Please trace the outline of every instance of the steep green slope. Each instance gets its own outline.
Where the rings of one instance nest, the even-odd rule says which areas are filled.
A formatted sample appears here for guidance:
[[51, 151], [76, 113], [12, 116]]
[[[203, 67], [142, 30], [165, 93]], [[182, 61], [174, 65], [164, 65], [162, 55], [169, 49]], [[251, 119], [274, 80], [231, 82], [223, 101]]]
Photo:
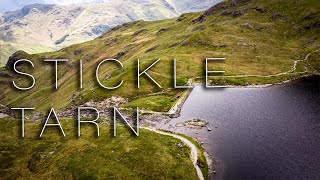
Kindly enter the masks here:
[[[56, 52], [33, 55], [23, 55], [15, 54], [16, 58], [27, 58], [33, 61], [36, 68], [32, 69], [28, 66], [19, 67], [31, 73], [36, 77], [36, 86], [31, 90], [22, 92], [14, 89], [10, 81], [14, 79], [23, 83], [28, 83], [26, 79], [19, 76], [11, 77], [13, 73], [8, 70], [1, 70], [1, 87], [0, 103], [9, 107], [18, 106], [36, 107], [38, 111], [46, 110], [50, 107], [64, 108], [82, 104], [90, 100], [97, 101], [116, 95], [128, 98], [132, 105], [137, 105], [141, 108], [159, 111], [168, 111], [182, 91], [172, 89], [173, 66], [173, 58], [177, 59], [178, 82], [183, 85], [190, 78], [203, 80], [205, 66], [204, 62], [205, 58], [220, 57], [228, 58], [224, 63], [210, 64], [210, 69], [226, 71], [224, 80], [211, 80], [212, 84], [225, 84], [238, 85], [276, 83], [301, 76], [319, 72], [320, 63], [319, 59], [320, 53], [314, 51], [319, 48], [320, 36], [320, 4], [315, 0], [302, 1], [290, 0], [272, 0], [268, 1], [256, 0], [234, 0], [221, 3], [204, 12], [184, 14], [178, 18], [153, 22], [140, 21], [126, 24], [114, 28], [95, 40], [80, 44], [74, 45]], [[124, 80], [123, 86], [116, 90], [107, 90], [99, 87], [95, 79], [95, 69], [100, 61], [108, 58], [115, 58], [120, 60], [125, 68], [116, 68], [115, 64], [101, 65], [100, 78], [105, 85], [116, 85], [120, 80]], [[140, 59], [142, 70], [159, 58], [160, 62], [148, 72], [163, 88], [158, 88], [144, 76], [141, 81], [141, 88], [137, 89], [137, 59]], [[59, 90], [54, 90], [54, 75], [50, 63], [44, 63], [43, 59], [66, 58], [70, 61], [59, 66]], [[79, 87], [79, 62], [81, 58], [84, 62], [83, 91]], [[309, 53], [307, 60], [299, 62], [294, 68], [295, 60], [304, 60]]]

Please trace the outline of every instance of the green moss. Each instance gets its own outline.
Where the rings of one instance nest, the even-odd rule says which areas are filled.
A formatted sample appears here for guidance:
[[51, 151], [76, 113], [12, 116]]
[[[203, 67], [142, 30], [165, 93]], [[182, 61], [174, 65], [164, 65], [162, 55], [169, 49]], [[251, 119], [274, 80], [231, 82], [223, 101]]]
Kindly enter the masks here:
[[175, 99], [167, 96], [155, 95], [157, 96], [151, 96], [139, 98], [136, 100], [134, 100], [124, 105], [124, 107], [138, 107], [142, 109], [151, 110], [159, 112], [166, 112], [170, 110], [173, 105], [175, 101]]

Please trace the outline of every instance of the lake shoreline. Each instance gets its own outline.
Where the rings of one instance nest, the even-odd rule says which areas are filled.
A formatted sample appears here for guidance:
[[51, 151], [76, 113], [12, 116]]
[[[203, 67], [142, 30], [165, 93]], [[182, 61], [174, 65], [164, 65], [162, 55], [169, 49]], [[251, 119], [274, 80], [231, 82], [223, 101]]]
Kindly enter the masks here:
[[[204, 84], [202, 81], [201, 83], [197, 83], [193, 84], [193, 88], [186, 89], [184, 93], [186, 94], [184, 95], [182, 95], [176, 102], [168, 112], [161, 112], [147, 111], [143, 111], [143, 113], [158, 114], [169, 115], [170, 118], [176, 118], [180, 116], [181, 109], [188, 98], [192, 91], [195, 86], [200, 86], [200, 85], [204, 86]], [[320, 73], [314, 73], [312, 74], [304, 75], [288, 80], [277, 83], [270, 84], [252, 85], [238, 85], [240, 86], [234, 85], [228, 85], [225, 87], [223, 88], [266, 88], [280, 85], [289, 84], [295, 81], [297, 81], [301, 79], [316, 76], [320, 76]]]
[[[301, 76], [288, 80], [277, 83], [269, 84], [255, 85], [239, 86], [229, 85], [224, 88], [249, 88], [247, 89], [256, 88], [266, 88], [274, 86], [278, 86], [293, 83], [293, 82], [301, 80], [305, 78], [315, 77], [320, 76], [320, 73], [312, 73], [314, 74], [310, 74]], [[191, 88], [186, 90], [187, 95], [186, 96], [182, 96], [173, 106], [169, 112], [163, 114], [169, 114], [170, 116], [170, 121], [174, 118], [181, 116], [181, 110], [187, 100], [193, 89], [194, 88]], [[212, 172], [218, 170], [220, 174], [220, 171], [224, 172], [220, 168], [216, 168], [214, 164], [212, 163], [208, 163], [209, 171], [209, 176], [216, 175]], [[205, 147], [201, 145], [204, 149], [204, 153], [207, 154], [207, 162], [214, 162], [215, 158], [215, 157], [210, 156], [208, 152]], [[195, 86], [202, 86], [205, 84], [203, 83], [197, 83], [193, 85]], [[199, 139], [193, 136], [191, 136], [191, 137], [195, 138], [199, 143]], [[163, 122], [158, 123], [163, 125]], [[177, 133], [179, 132], [177, 132], [173, 130], [173, 132]], [[174, 112], [171, 110], [175, 109], [175, 111]], [[190, 135], [185, 134], [184, 135], [188, 136]], [[222, 176], [218, 176], [220, 177], [224, 176], [223, 175], [223, 173]], [[161, 129], [164, 130], [166, 129]]]

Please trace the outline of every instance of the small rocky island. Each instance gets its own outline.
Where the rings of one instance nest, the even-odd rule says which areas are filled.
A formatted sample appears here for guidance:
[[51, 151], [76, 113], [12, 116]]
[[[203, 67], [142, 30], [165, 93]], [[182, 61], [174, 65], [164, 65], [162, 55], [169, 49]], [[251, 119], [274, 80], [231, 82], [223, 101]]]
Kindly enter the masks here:
[[178, 123], [177, 122], [176, 127], [185, 127], [193, 129], [201, 129], [205, 127], [209, 130], [207, 131], [211, 131], [211, 129], [207, 126], [209, 126], [209, 122], [205, 120], [198, 118], [194, 119], [188, 120], [187, 121]]

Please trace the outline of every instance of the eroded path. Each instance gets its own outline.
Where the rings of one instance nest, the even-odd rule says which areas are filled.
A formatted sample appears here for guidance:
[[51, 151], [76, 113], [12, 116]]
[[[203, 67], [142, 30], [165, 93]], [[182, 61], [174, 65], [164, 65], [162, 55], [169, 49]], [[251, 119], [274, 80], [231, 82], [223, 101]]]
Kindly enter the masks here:
[[159, 134], [173, 137], [182, 141], [183, 142], [190, 148], [191, 152], [190, 156], [193, 164], [196, 170], [198, 176], [200, 180], [204, 180], [204, 177], [200, 168], [197, 163], [198, 157], [198, 153], [199, 153], [197, 148], [192, 142], [185, 138], [181, 136], [174, 134], [161, 131], [154, 129], [143, 127], [143, 129], [147, 129], [148, 130]]
[[[305, 58], [301, 60], [295, 60], [293, 66], [289, 71], [276, 74], [266, 75], [243, 75], [227, 76], [220, 76], [223, 77], [237, 78], [246, 77], [260, 77], [262, 78], [275, 77], [284, 75], [293, 74], [295, 70], [296, 71], [298, 63], [300, 62], [307, 61], [310, 55], [319, 51], [320, 50], [317, 50], [313, 51], [307, 54]], [[296, 72], [296, 74], [302, 74], [307, 72], [307, 68], [305, 66], [305, 71], [301, 72]]]

